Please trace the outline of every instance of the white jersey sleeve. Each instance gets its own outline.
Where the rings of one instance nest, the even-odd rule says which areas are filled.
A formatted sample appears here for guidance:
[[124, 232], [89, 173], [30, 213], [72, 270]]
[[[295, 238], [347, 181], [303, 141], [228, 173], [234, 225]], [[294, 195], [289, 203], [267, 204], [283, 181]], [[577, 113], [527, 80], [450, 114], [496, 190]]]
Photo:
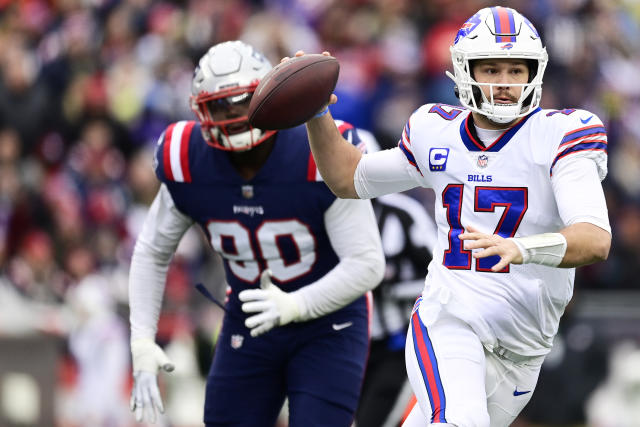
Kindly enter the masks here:
[[366, 200], [336, 199], [324, 215], [326, 230], [334, 250], [340, 259], [339, 263], [328, 273], [317, 281], [294, 292], [294, 296], [301, 307], [301, 321], [317, 318], [343, 307], [377, 286], [383, 278], [385, 262], [379, 233], [374, 213], [370, 202]]
[[413, 188], [419, 185], [416, 181], [412, 169], [405, 156], [399, 148], [395, 148], [373, 153], [363, 155], [356, 169], [354, 176], [354, 185], [359, 198], [364, 199], [374, 198], [386, 194], [400, 192]]
[[166, 187], [163, 183], [151, 206], [144, 223], [143, 228], [137, 240], [132, 257], [129, 278], [129, 297], [131, 332], [131, 339], [148, 338], [154, 339], [157, 329], [157, 324], [161, 308], [167, 272], [171, 259], [182, 237], [193, 223], [191, 219], [178, 211]]
[[551, 165], [551, 173], [553, 176], [554, 171], [559, 164], [579, 158], [587, 158], [592, 160], [596, 164], [599, 177], [602, 182], [607, 174], [607, 137], [606, 130], [601, 120], [594, 114], [585, 110], [562, 110], [571, 112], [568, 114], [558, 114], [558, 118], [561, 120], [562, 136], [560, 140]]
[[604, 194], [600, 182], [607, 176], [607, 136], [605, 128], [601, 120], [594, 114], [585, 110], [563, 110], [566, 114], [558, 114], [562, 135], [551, 164], [551, 181], [559, 212], [564, 224], [569, 225], [579, 222], [587, 222], [611, 232]]
[[[391, 193], [401, 192], [422, 185], [421, 180], [422, 175], [413, 152], [414, 148], [411, 141], [411, 128], [416, 114], [415, 111], [404, 126], [397, 148], [385, 150], [375, 153], [363, 155], [356, 169], [354, 176], [354, 185], [359, 198], [372, 198]], [[423, 112], [421, 107], [417, 112]]]
[[562, 162], [556, 166], [551, 182], [558, 207], [559, 213], [565, 225], [570, 225], [580, 222], [585, 222], [593, 224], [607, 231], [611, 232], [604, 193], [600, 182], [597, 165], [590, 158], [578, 156], [570, 161]]

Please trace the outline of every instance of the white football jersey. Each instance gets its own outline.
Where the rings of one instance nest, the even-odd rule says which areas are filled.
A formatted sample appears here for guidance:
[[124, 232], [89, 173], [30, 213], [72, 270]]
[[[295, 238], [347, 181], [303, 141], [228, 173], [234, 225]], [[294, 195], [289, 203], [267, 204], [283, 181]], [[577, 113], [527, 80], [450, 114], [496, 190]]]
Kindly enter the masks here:
[[448, 310], [470, 324], [488, 349], [500, 345], [522, 355], [540, 355], [548, 352], [565, 308], [572, 296], [575, 269], [555, 268], [534, 264], [510, 265], [501, 272], [493, 272], [489, 269], [499, 261], [498, 256], [475, 260], [458, 237], [465, 227], [472, 226], [482, 232], [509, 237], [517, 237], [557, 231], [564, 227], [554, 195], [551, 178], [557, 164], [581, 157], [594, 159], [601, 181], [606, 176], [607, 140], [605, 128], [598, 117], [585, 110], [537, 110], [506, 131], [493, 143], [486, 147], [478, 139], [470, 112], [464, 108], [438, 104], [426, 104], [413, 113], [404, 129], [399, 146], [414, 169], [414, 175], [420, 186], [434, 188], [436, 197], [435, 217], [438, 228], [438, 237], [426, 282], [420, 313], [426, 322], [441, 309]]

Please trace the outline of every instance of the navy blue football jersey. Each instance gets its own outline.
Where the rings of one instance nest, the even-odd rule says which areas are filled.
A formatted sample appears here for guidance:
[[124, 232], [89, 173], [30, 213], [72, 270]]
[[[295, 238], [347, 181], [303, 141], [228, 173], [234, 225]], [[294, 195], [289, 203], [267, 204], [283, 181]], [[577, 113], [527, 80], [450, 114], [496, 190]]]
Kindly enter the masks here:
[[[155, 169], [157, 177], [167, 186], [177, 208], [200, 225], [206, 233], [213, 248], [223, 257], [227, 281], [232, 290], [227, 307], [239, 313], [240, 305], [237, 296], [242, 290], [259, 286], [260, 272], [269, 267], [273, 274], [272, 281], [287, 293], [318, 280], [334, 267], [339, 261], [331, 245], [325, 229], [324, 214], [336, 198], [320, 177], [310, 150], [306, 130], [303, 126], [277, 132], [273, 149], [264, 165], [252, 179], [244, 180], [232, 165], [226, 152], [207, 145], [201, 133], [199, 123], [192, 121], [182, 121], [170, 125], [160, 137], [155, 156]], [[337, 121], [340, 130], [345, 138], [360, 148], [364, 147], [352, 125]]]

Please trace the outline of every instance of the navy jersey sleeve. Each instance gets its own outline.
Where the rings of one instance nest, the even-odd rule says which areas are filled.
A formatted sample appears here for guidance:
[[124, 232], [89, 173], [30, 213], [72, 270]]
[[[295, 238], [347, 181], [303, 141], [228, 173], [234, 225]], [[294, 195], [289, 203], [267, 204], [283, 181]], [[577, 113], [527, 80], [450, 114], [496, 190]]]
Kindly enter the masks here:
[[156, 175], [160, 181], [164, 183], [173, 182], [191, 182], [191, 168], [189, 160], [189, 152], [191, 136], [195, 125], [195, 121], [179, 121], [168, 126], [161, 135], [158, 141], [154, 156], [154, 167]]

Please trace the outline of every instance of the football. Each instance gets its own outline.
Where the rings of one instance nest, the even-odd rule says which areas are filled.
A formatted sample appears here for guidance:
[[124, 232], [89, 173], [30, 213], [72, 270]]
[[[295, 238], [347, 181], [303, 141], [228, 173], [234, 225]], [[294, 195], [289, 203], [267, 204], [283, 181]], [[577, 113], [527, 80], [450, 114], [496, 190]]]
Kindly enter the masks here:
[[314, 116], [328, 101], [335, 88], [339, 73], [339, 64], [336, 58], [319, 54], [308, 54], [299, 57], [295, 57], [271, 69], [261, 80], [254, 93], [250, 103], [248, 115], [251, 125], [264, 130], [276, 130], [290, 128], [303, 124]]

